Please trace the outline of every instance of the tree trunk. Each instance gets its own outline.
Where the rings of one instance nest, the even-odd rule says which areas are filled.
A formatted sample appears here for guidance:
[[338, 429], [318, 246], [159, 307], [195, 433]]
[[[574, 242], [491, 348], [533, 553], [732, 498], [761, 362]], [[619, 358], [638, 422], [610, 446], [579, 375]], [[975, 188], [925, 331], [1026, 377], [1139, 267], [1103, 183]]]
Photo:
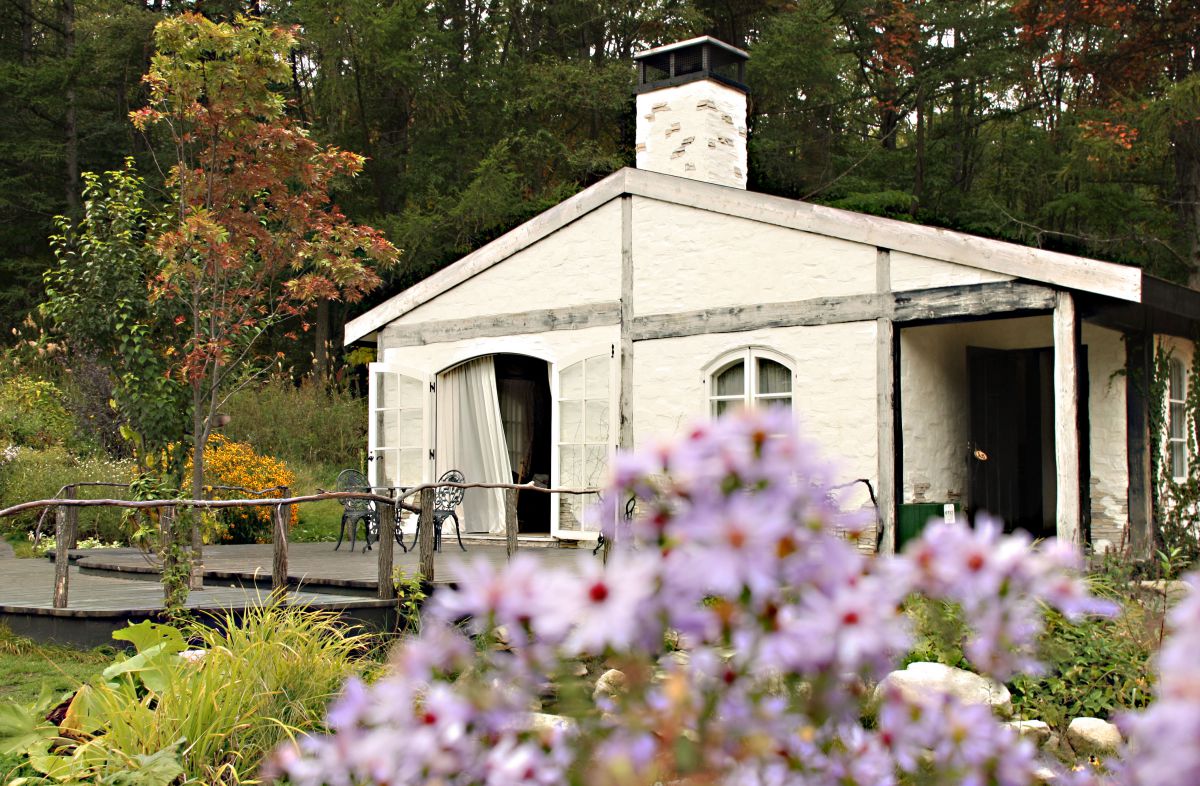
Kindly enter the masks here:
[[18, 4], [20, 19], [20, 64], [27, 67], [32, 65], [33, 55], [33, 34], [34, 26], [32, 4], [32, 0], [20, 0]]
[[63, 52], [67, 70], [67, 85], [64, 98], [65, 104], [64, 130], [65, 142], [65, 194], [68, 213], [73, 216], [79, 214], [79, 197], [78, 190], [79, 180], [78, 135], [76, 112], [76, 98], [74, 68], [75, 36], [75, 9], [74, 0], [62, 0], [60, 8], [60, 21], [63, 38]]
[[915, 168], [914, 173], [913, 193], [914, 197], [912, 211], [914, 216], [922, 202], [925, 179], [926, 149], [926, 135], [925, 90], [923, 84], [918, 90], [916, 102]]
[[[193, 384], [193, 448], [192, 499], [203, 499], [204, 484], [205, 449], [207, 438], [207, 419], [203, 413], [203, 398], [199, 384]], [[204, 590], [204, 580], [203, 550], [201, 520], [198, 511], [192, 509], [191, 534], [192, 556], [189, 585], [191, 590]]]
[[319, 299], [317, 306], [314, 321], [314, 362], [313, 369], [315, 377], [320, 380], [325, 380], [328, 376], [329, 371], [328, 354], [330, 335], [330, 302], [326, 299]]

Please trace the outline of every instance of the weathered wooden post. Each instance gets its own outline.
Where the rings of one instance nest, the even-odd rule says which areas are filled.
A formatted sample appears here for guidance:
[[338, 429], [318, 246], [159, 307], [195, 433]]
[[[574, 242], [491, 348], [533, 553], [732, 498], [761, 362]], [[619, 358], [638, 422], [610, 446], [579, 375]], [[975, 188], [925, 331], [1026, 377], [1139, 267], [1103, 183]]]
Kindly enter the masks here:
[[506, 553], [509, 560], [516, 554], [518, 547], [518, 542], [517, 538], [518, 530], [517, 510], [518, 498], [518, 489], [508, 488], [505, 492], [505, 519]]
[[[273, 507], [273, 539], [272, 588], [273, 593], [286, 593], [288, 582], [288, 526], [290, 522], [290, 505], [284, 504], [279, 504]], [[290, 496], [286, 487], [283, 491], [284, 497]]]
[[[53, 601], [53, 608], [67, 608], [69, 592], [69, 551], [76, 536], [71, 530], [77, 519], [71, 515], [73, 509], [67, 506], [58, 506], [56, 512], [55, 579]], [[75, 495], [75, 488], [67, 485], [63, 492], [63, 499], [73, 499]]]
[[420, 533], [418, 541], [419, 559], [419, 570], [422, 580], [431, 585], [435, 579], [434, 566], [434, 521], [435, 489], [430, 488], [421, 489], [420, 498], [419, 527]]
[[393, 600], [396, 596], [396, 590], [393, 578], [393, 559], [395, 539], [396, 515], [396, 506], [389, 502], [377, 502], [379, 521], [377, 530], [378, 534], [378, 583], [377, 594], [379, 599], [386, 600]]

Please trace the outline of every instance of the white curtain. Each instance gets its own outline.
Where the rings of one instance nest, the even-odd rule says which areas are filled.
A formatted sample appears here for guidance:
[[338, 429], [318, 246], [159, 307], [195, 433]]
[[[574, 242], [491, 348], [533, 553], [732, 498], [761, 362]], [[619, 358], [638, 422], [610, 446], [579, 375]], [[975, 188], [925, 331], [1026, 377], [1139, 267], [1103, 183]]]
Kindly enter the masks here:
[[[438, 476], [450, 469], [460, 469], [468, 482], [512, 482], [511, 467], [500, 409], [493, 359], [489, 356], [466, 362], [440, 375], [437, 384], [436, 462]], [[459, 514], [463, 532], [504, 534], [504, 494], [500, 489], [467, 489]]]

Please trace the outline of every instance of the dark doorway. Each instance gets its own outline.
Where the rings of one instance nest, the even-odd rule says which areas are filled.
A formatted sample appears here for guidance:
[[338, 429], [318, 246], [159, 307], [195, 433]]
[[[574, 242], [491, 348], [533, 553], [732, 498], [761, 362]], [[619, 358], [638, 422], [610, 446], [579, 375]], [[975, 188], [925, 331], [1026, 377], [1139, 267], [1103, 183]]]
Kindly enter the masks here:
[[[551, 459], [551, 402], [548, 364], [544, 361], [523, 355], [497, 354], [494, 358], [498, 397], [514, 482], [549, 486]], [[550, 495], [538, 492], [518, 492], [518, 531], [522, 533], [550, 533]]]
[[[967, 455], [969, 480], [968, 517], [973, 521], [977, 512], [986, 512], [1003, 519], [1007, 533], [1021, 528], [1037, 538], [1055, 536], [1057, 486], [1055, 457], [1052, 348], [1002, 350], [967, 347], [970, 410], [970, 442]], [[1079, 408], [1080, 418], [1082, 491], [1087, 489], [1088, 461], [1087, 427], [1087, 356], [1082, 346], [1079, 355]]]

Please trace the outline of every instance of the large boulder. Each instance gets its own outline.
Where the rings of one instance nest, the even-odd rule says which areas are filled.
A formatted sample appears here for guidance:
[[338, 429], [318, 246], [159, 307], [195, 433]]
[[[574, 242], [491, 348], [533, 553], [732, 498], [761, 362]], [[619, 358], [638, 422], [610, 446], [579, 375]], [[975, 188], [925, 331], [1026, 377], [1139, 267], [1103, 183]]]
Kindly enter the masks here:
[[891, 689], [898, 690], [906, 699], [914, 701], [931, 694], [948, 694], [967, 704], [977, 704], [989, 706], [1000, 716], [1007, 717], [1012, 713], [1011, 695], [1005, 686], [988, 678], [960, 669], [933, 662], [913, 662], [906, 669], [891, 672], [876, 687], [869, 706], [872, 713], [879, 707], [887, 690]]
[[593, 691], [593, 700], [612, 699], [626, 691], [627, 675], [618, 669], [609, 669], [598, 678]]
[[1078, 755], [1103, 757], [1115, 754], [1122, 743], [1122, 737], [1116, 725], [1101, 719], [1090, 717], [1074, 718], [1069, 724], [1066, 734], [1068, 743]]
[[1052, 730], [1046, 722], [1039, 720], [1013, 720], [1005, 724], [1019, 735], [1031, 741], [1040, 748], [1050, 741]]

